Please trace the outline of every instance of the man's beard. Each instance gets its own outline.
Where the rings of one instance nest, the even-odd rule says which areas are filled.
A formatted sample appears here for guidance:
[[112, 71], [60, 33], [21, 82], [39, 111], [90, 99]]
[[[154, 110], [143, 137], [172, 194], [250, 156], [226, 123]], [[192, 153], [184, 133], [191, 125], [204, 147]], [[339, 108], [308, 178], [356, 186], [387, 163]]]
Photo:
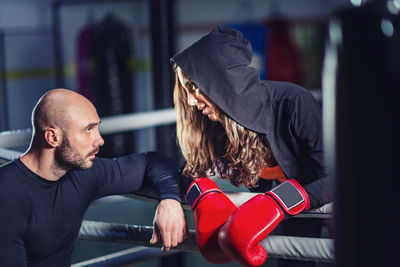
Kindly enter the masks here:
[[99, 149], [95, 149], [86, 155], [83, 155], [78, 152], [74, 151], [68, 139], [64, 135], [63, 141], [60, 147], [56, 149], [55, 153], [55, 157], [53, 165], [54, 170], [66, 171], [73, 170], [79, 170], [91, 168], [93, 164], [92, 160], [87, 160], [88, 156], [95, 154]]

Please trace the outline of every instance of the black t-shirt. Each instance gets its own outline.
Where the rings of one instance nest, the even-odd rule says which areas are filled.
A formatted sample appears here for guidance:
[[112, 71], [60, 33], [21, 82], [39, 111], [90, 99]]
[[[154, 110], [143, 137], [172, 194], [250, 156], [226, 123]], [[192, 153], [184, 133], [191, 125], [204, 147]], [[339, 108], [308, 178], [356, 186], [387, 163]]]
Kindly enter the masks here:
[[91, 169], [71, 171], [57, 181], [49, 181], [42, 178], [28, 169], [19, 159], [0, 167], [0, 265], [4, 267], [27, 266], [70, 266], [71, 255], [85, 212], [92, 201], [103, 196], [114, 194], [122, 194], [134, 192], [148, 182], [152, 184], [160, 199], [171, 198], [180, 201], [179, 190], [176, 181], [177, 169], [174, 164], [155, 153], [148, 153], [144, 154], [136, 154], [115, 159], [96, 158]]

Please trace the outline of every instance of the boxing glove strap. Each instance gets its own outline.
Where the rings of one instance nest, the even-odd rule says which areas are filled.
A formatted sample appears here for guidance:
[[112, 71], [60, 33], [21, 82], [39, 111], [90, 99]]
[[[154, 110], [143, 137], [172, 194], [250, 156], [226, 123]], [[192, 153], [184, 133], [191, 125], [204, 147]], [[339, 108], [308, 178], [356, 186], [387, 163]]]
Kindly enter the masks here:
[[274, 188], [266, 193], [275, 199], [288, 215], [295, 215], [301, 212], [306, 209], [309, 209], [309, 199], [307, 194], [305, 190], [301, 186], [298, 182], [293, 179], [289, 179]]
[[191, 184], [186, 194], [186, 198], [187, 202], [191, 205], [192, 209], [193, 211], [199, 201], [199, 200], [207, 194], [212, 192], [221, 193], [222, 193], [215, 183], [215, 182], [207, 178], [198, 178]]

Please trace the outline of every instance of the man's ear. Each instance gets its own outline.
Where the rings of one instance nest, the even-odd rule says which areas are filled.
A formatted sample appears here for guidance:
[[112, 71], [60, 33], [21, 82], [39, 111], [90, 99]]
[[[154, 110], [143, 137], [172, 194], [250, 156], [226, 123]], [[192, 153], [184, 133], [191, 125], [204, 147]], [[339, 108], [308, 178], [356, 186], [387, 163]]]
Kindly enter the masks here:
[[51, 127], [50, 127], [46, 129], [44, 135], [46, 141], [50, 146], [54, 148], [60, 146], [62, 142], [62, 136], [61, 132], [59, 128]]

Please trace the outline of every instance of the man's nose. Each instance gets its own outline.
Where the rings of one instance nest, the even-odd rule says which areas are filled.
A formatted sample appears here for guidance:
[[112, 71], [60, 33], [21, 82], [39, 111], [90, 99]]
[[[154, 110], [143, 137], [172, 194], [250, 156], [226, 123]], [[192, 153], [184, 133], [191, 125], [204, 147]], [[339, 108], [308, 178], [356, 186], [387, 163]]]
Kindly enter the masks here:
[[98, 145], [99, 147], [104, 145], [104, 140], [100, 135], [100, 139]]
[[100, 134], [101, 133], [97, 132], [98, 136], [97, 137], [94, 145], [95, 147], [99, 146], [99, 147], [104, 145], [104, 140]]

